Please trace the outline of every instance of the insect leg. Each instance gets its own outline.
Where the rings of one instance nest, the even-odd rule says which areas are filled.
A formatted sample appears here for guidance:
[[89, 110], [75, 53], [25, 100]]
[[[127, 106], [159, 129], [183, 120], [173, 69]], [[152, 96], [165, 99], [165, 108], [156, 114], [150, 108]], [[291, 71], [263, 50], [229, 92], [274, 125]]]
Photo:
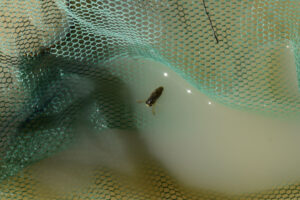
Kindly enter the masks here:
[[155, 115], [156, 114], [155, 109], [155, 103], [152, 107], [152, 114]]

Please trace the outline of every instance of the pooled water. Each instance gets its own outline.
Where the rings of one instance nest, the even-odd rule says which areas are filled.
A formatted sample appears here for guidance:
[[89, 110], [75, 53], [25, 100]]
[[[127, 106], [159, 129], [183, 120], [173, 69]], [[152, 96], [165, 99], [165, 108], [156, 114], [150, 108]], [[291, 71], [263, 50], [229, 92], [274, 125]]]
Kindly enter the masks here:
[[193, 187], [209, 189], [233, 193], [253, 192], [267, 189], [284, 184], [300, 181], [300, 159], [298, 155], [300, 151], [300, 126], [293, 120], [289, 121], [282, 119], [277, 119], [243, 111], [234, 110], [217, 103], [193, 87], [166, 66], [157, 62], [145, 60], [131, 66], [139, 68], [136, 77], [143, 77], [128, 81], [135, 99], [147, 98], [154, 89], [160, 86], [164, 86], [164, 91], [157, 103], [155, 117], [151, 112], [151, 108], [139, 104], [135, 105], [136, 112], [142, 113], [153, 121], [150, 127], [146, 127], [141, 130], [145, 142], [150, 150], [163, 164], [179, 181]]
[[[136, 152], [140, 151], [139, 147], [128, 143], [133, 137], [141, 138], [151, 155], [159, 161], [178, 182], [190, 187], [201, 189], [207, 189], [231, 193], [255, 192], [300, 181], [300, 159], [298, 155], [300, 151], [300, 127], [296, 121], [269, 117], [244, 111], [234, 110], [216, 102], [198, 90], [193, 87], [176, 73], [163, 64], [150, 60], [133, 59], [130, 64], [131, 68], [123, 73], [136, 73], [131, 79], [122, 80], [130, 90], [134, 115], [146, 123], [138, 127], [139, 133], [124, 133], [124, 131], [116, 130], [94, 134], [89, 134], [89, 130], [82, 129], [78, 131], [81, 138], [78, 143], [68, 150], [43, 161], [33, 175], [42, 183], [55, 191], [59, 189], [63, 192], [81, 189], [90, 184], [93, 170], [99, 166], [104, 166], [121, 172], [134, 174], [136, 169], [131, 153], [128, 149], [136, 148]], [[165, 89], [155, 106], [156, 115], [152, 114], [151, 108], [136, 102], [138, 100], [146, 100], [154, 89], [162, 85]], [[284, 77], [290, 79], [295, 87], [291, 92], [297, 92], [297, 86], [295, 77], [288, 77], [295, 74], [293, 64]], [[115, 67], [120, 67], [118, 60]], [[287, 52], [287, 56], [291, 55]]]

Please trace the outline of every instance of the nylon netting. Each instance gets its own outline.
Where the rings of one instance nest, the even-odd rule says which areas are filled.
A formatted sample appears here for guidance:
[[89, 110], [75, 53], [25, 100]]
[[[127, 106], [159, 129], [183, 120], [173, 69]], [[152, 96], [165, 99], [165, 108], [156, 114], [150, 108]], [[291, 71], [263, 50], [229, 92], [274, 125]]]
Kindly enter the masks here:
[[[223, 199], [230, 198], [214, 194], [188, 191], [180, 186], [157, 165], [150, 161], [143, 167], [145, 174], [144, 178], [150, 180], [146, 187], [138, 191], [126, 188], [118, 176], [112, 171], [102, 169], [95, 172], [94, 185], [83, 191], [64, 196], [42, 190], [31, 176], [31, 171], [36, 162], [68, 147], [73, 142], [78, 118], [83, 115], [88, 115], [87, 120], [95, 129], [119, 128], [123, 129], [134, 128], [151, 122], [134, 116], [124, 102], [119, 101], [114, 89], [122, 86], [122, 80], [131, 79], [130, 64], [123, 63], [123, 67], [110, 69], [113, 75], [105, 70], [114, 59], [149, 58], [164, 63], [205, 94], [226, 105], [238, 109], [282, 115], [300, 113], [300, 102], [298, 86], [299, 82], [300, 53], [300, 5], [299, 0], [253, 0], [249, 1], [237, 0], [228, 1], [224, 0], [205, 1], [212, 25], [204, 8], [203, 1], [181, 0], [54, 0], [43, 1], [37, 0], [18, 1], [1, 0], [0, 9], [0, 148], [0, 174], [2, 181], [0, 189], [0, 199], [166, 199]], [[239, 198], [250, 199], [300, 199], [300, 185], [289, 185], [283, 188]], [[289, 69], [280, 62], [287, 45], [293, 50], [296, 69]], [[82, 108], [93, 100], [99, 102], [84, 112]], [[100, 85], [92, 91], [88, 90], [91, 81]], [[296, 80], [291, 80], [288, 74], [292, 70]], [[219, 41], [214, 36], [214, 31]]]

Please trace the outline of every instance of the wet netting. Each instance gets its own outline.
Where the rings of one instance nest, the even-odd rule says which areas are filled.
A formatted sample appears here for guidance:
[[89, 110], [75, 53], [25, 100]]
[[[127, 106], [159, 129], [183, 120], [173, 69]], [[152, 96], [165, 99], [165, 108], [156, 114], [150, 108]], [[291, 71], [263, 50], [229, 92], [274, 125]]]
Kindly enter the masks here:
[[[299, 0], [157, 0], [14, 0], [0, 0], [0, 175], [1, 179], [0, 198], [14, 200], [70, 199], [74, 200], [89, 199], [218, 199], [300, 199], [300, 185], [289, 185], [261, 193], [238, 197], [230, 197], [208, 192], [191, 191], [181, 186], [156, 162], [145, 159], [141, 169], [143, 177], [129, 184], [117, 172], [104, 168], [94, 170], [92, 184], [83, 189], [64, 194], [50, 190], [40, 184], [31, 173], [39, 166], [40, 161], [65, 149], [74, 142], [77, 127], [76, 123], [83, 115], [89, 126], [99, 130], [115, 128], [128, 129], [145, 125], [148, 121], [130, 113], [126, 103], [119, 101], [117, 88], [121, 87], [123, 80], [131, 79], [134, 74], [126, 59], [135, 58], [145, 58], [164, 63], [199, 90], [222, 104], [236, 109], [270, 113], [279, 115], [294, 114], [298, 115], [300, 111], [299, 85], [300, 69], [300, 4]], [[295, 69], [282, 62], [288, 47], [292, 53], [288, 60], [294, 60]], [[119, 68], [109, 64], [116, 59], [124, 59], [123, 66]], [[90, 87], [91, 83], [98, 87]]]

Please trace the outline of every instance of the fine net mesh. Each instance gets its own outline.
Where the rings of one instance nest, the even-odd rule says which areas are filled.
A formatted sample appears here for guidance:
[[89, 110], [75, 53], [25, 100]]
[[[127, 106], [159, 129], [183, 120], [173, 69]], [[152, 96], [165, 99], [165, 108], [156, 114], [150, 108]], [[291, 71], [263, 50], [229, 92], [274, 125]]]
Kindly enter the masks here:
[[[217, 101], [236, 109], [283, 115], [299, 114], [300, 108], [299, 87], [300, 47], [300, 0], [253, 0], [249, 1], [237, 0], [194, 1], [190, 0], [59, 0], [42, 1], [38, 0], [17, 1], [1, 0], [0, 9], [0, 172], [1, 181], [0, 194], [1, 199], [195, 199], [233, 199], [215, 193], [190, 191], [179, 185], [157, 163], [147, 160], [143, 166], [145, 184], [136, 183], [126, 184], [118, 174], [103, 168], [96, 170], [93, 176], [95, 183], [83, 190], [61, 195], [41, 187], [31, 174], [38, 165], [37, 161], [61, 151], [74, 141], [77, 121], [83, 115], [93, 128], [99, 130], [115, 128], [126, 129], [141, 127], [150, 122], [132, 114], [126, 103], [119, 100], [116, 88], [121, 88], [123, 80], [129, 80], [135, 75], [128, 61], [132, 58], [148, 58], [166, 64], [199, 90]], [[295, 184], [262, 193], [235, 198], [250, 199], [300, 199], [300, 185]], [[293, 60], [294, 68], [282, 63], [287, 47], [294, 53], [288, 58]], [[123, 59], [122, 66], [110, 65], [115, 59]], [[98, 86], [92, 90], [88, 89], [92, 81]], [[87, 109], [81, 108], [90, 105], [91, 101], [97, 102]]]

